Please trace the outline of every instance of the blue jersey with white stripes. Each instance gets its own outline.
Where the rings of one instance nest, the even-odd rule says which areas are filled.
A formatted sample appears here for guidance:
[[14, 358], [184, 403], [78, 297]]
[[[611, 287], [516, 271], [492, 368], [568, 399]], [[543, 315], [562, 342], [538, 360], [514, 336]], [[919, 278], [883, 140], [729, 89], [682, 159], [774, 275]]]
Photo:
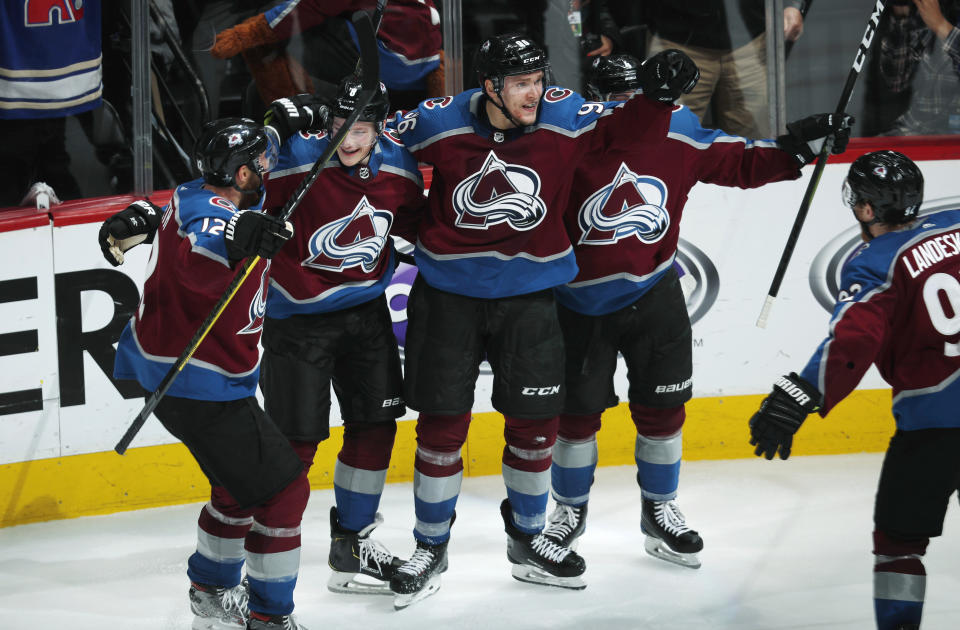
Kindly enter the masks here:
[[769, 182], [798, 178], [800, 174], [798, 163], [771, 140], [752, 140], [701, 127], [696, 116], [686, 107], [678, 106], [673, 110], [668, 134], [621, 146], [602, 147], [581, 161], [577, 169], [565, 219], [568, 232], [575, 251], [579, 272], [574, 280], [556, 289], [558, 301], [572, 310], [589, 315], [602, 315], [616, 311], [636, 301], [658, 281], [674, 263], [683, 209], [690, 190], [699, 181], [744, 188], [758, 187]]
[[101, 49], [101, 0], [30, 0], [0, 0], [0, 89], [0, 119], [56, 118], [88, 111], [101, 105], [102, 88]]
[[957, 406], [960, 401], [960, 210], [950, 210], [922, 216], [907, 228], [878, 236], [862, 247], [846, 264], [841, 274], [841, 291], [830, 322], [829, 332], [800, 375], [821, 390], [825, 400], [820, 412], [823, 416], [855, 388], [870, 365], [874, 364], [893, 390], [893, 412], [898, 429], [959, 428], [960, 422]]

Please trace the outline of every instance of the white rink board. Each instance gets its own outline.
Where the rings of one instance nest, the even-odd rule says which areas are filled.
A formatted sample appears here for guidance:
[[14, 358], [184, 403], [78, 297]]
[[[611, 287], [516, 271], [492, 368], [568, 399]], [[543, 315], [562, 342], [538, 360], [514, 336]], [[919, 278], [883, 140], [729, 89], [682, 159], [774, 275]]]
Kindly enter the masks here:
[[[840, 189], [848, 164], [828, 164], [765, 331], [754, 326], [812, 170], [808, 166], [802, 179], [747, 191], [700, 184], [691, 193], [681, 227], [681, 263], [697, 273], [689, 305], [698, 318], [694, 322], [694, 396], [705, 397], [764, 393], [778, 374], [801, 369], [827, 330], [828, 313], [810, 286], [825, 284], [820, 269], [840, 245], [855, 238], [858, 229], [851, 213], [840, 201]], [[117, 307], [110, 291], [140, 290], [150, 248], [142, 246], [128, 253], [126, 265], [116, 270], [103, 261], [96, 239], [98, 224], [84, 224], [0, 233], [0, 260], [4, 261], [2, 278], [36, 277], [39, 299], [0, 304], [0, 333], [37, 328], [39, 346], [38, 353], [0, 357], [1, 393], [43, 386], [43, 410], [0, 416], [0, 464], [111, 450], [139, 409], [143, 399], [123, 399], [89, 353], [78, 346], [78, 340], [106, 326], [114, 316]], [[925, 208], [960, 207], [960, 188], [954, 182], [958, 161], [921, 161], [926, 181]], [[389, 294], [396, 324], [405, 319], [401, 306], [413, 274], [402, 266]], [[170, 443], [176, 441], [152, 418], [134, 441], [133, 447]], [[487, 368], [477, 384], [475, 412], [493, 411], [490, 401], [492, 379]], [[81, 332], [57, 341], [56, 316], [79, 298], [79, 304], [60, 325]], [[68, 288], [64, 302], [54, 307], [54, 278]], [[860, 384], [865, 388], [885, 387], [874, 370]], [[625, 370], [619, 370], [616, 385], [621, 397], [626, 395]], [[57, 371], [66, 356], [75, 359], [68, 374]], [[339, 425], [339, 411], [334, 400], [330, 423]], [[109, 285], [105, 291], [96, 286], [101, 280]], [[79, 291], [76, 283], [94, 285]], [[818, 265], [811, 284], [811, 266]]]

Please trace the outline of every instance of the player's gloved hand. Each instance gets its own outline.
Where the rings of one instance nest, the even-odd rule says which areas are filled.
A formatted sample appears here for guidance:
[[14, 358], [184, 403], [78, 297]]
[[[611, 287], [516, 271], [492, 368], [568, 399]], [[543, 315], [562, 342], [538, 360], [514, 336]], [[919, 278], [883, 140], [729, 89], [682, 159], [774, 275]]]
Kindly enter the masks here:
[[778, 451], [781, 459], [786, 460], [790, 454], [793, 436], [809, 414], [818, 410], [822, 404], [822, 395], [816, 388], [793, 372], [788, 375], [780, 377], [774, 384], [772, 392], [762, 402], [760, 408], [752, 417], [749, 422], [751, 434], [750, 444], [756, 446], [755, 454], [771, 460]]
[[326, 128], [329, 115], [329, 107], [317, 96], [310, 94], [298, 94], [293, 96], [274, 100], [266, 110], [264, 118], [264, 125], [274, 127], [282, 141], [301, 131]]
[[812, 115], [787, 124], [787, 134], [777, 137], [777, 143], [780, 149], [792, 154], [801, 167], [813, 161], [820, 152], [827, 137], [833, 134], [833, 144], [830, 152], [835, 155], [843, 153], [846, 149], [850, 136], [850, 129], [855, 120], [853, 116], [846, 114], [829, 113]]
[[272, 258], [284, 243], [293, 236], [293, 225], [289, 222], [284, 222], [277, 218], [263, 212], [251, 210], [244, 210], [236, 213], [232, 216], [224, 231], [225, 244], [229, 259], [233, 262], [255, 255], [267, 259]]
[[102, 225], [99, 232], [99, 243], [105, 259], [113, 266], [117, 266], [125, 262], [123, 253], [142, 242], [152, 242], [157, 229], [161, 223], [162, 212], [160, 208], [146, 200], [139, 200], [107, 219]]
[[668, 49], [653, 55], [643, 62], [640, 71], [639, 82], [644, 94], [649, 98], [664, 103], [672, 103], [683, 94], [690, 93], [698, 82], [700, 77], [699, 69], [693, 60], [682, 51], [675, 49]]

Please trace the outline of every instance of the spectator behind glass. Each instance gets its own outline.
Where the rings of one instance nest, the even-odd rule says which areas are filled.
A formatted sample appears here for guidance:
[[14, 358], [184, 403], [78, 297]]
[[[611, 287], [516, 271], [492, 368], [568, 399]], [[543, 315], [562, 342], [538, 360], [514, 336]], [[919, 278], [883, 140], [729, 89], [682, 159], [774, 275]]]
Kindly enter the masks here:
[[[528, 30], [535, 40], [542, 40], [550, 52], [555, 84], [582, 91], [585, 87], [583, 80], [594, 57], [607, 56], [620, 49], [620, 34], [607, 6], [607, 0], [550, 0], [542, 5], [543, 20], [532, 20], [535, 27]], [[536, 22], [543, 23], [543, 33]]]
[[960, 0], [894, 0], [892, 13], [880, 38], [880, 73], [888, 89], [896, 94], [912, 89], [909, 107], [894, 123], [888, 135], [926, 134], [960, 134], [960, 29], [957, 24], [960, 17]]
[[56, 194], [50, 198], [72, 199], [82, 196], [77, 182], [70, 170], [70, 157], [66, 149], [66, 117], [101, 107], [102, 87], [101, 48], [101, 2], [97, 0], [72, 0], [56, 3], [32, 3], [21, 0], [0, 0], [3, 18], [0, 22], [0, 113], [0, 170], [7, 178], [0, 190], [0, 207], [14, 206], [21, 203], [33, 183], [43, 180], [53, 187]]
[[[373, 11], [375, 0], [288, 0], [217, 34], [211, 55], [222, 60], [242, 53], [255, 81], [257, 91], [264, 104], [299, 93], [317, 91], [322, 93], [335, 88], [340, 79], [353, 71], [357, 62], [356, 36], [348, 19], [358, 10]], [[427, 96], [444, 96], [442, 42], [439, 14], [432, 0], [391, 0], [386, 8], [378, 35], [381, 79], [390, 91], [393, 104], [402, 108], [413, 107]]]
[[[653, 0], [650, 4], [650, 27], [654, 33], [649, 46], [650, 54], [671, 48], [677, 48], [688, 54], [700, 68], [701, 78], [692, 93], [681, 97], [680, 102], [690, 108], [702, 121], [712, 101], [714, 118], [711, 126], [731, 134], [754, 138], [770, 137], [773, 133], [769, 126], [766, 61], [765, 19], [764, 0]], [[797, 41], [803, 30], [803, 16], [812, 0], [784, 0], [784, 35], [787, 42]]]

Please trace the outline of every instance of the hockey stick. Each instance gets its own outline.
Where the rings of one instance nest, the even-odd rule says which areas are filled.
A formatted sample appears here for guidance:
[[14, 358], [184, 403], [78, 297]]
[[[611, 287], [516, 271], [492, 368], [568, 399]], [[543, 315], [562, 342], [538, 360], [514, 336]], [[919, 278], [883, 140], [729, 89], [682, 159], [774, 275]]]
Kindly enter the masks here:
[[[775, 274], [756, 325], [761, 328], [765, 327], [774, 300], [777, 296], [788, 265], [813, 198], [816, 191], [832, 147], [834, 139], [832, 135], [827, 137], [822, 147], [810, 181], [807, 187], [793, 226], [786, 243]], [[836, 111], [839, 116], [843, 114], [850, 100], [854, 86], [858, 78], [886, 7], [885, 0], [875, 0], [875, 5], [860, 43], [841, 95]]]
[[[379, 85], [379, 60], [374, 23], [378, 24], [387, 0], [379, 0], [373, 19], [366, 13], [359, 13], [354, 16], [353, 23], [357, 31], [360, 53], [361, 89], [356, 106], [329, 142], [327, 147], [283, 207], [279, 218], [286, 222], [298, 206], [309, 189], [345, 138], [350, 129], [377, 92]], [[157, 388], [146, 400], [144, 406], [133, 421], [114, 449], [118, 454], [123, 455], [134, 438], [216, 322], [234, 296], [260, 260], [260, 256], [252, 256], [245, 261], [225, 291], [178, 358], [168, 371]]]

